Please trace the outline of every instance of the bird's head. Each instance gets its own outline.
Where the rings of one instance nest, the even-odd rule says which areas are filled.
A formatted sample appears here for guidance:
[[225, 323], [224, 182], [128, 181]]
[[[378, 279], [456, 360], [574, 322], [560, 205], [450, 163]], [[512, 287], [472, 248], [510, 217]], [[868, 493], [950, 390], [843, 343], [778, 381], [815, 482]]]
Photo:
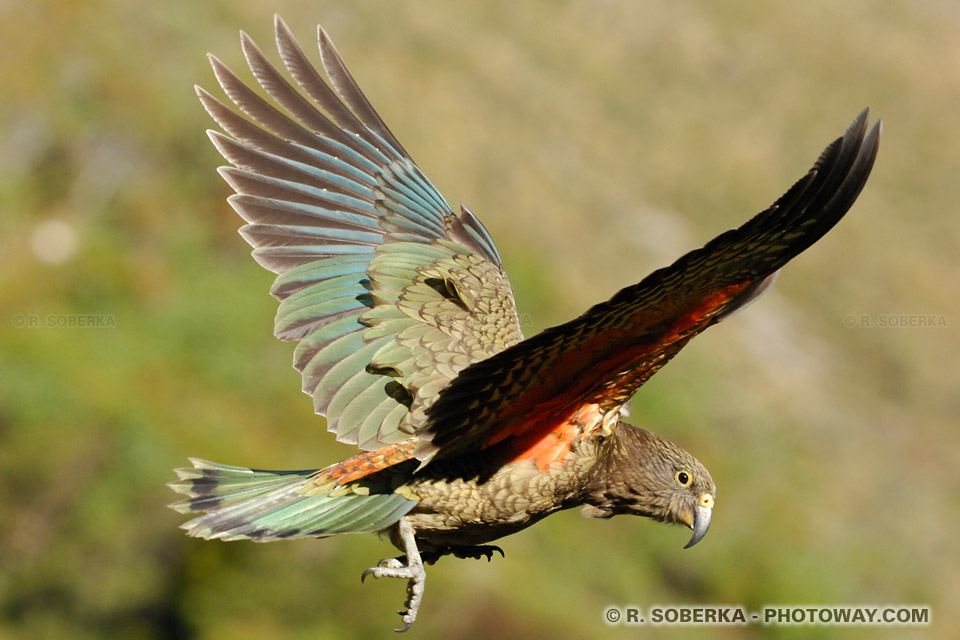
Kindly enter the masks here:
[[706, 533], [710, 524], [716, 491], [714, 483], [708, 471], [698, 460], [681, 448], [647, 431], [621, 422], [602, 449], [590, 486], [590, 491], [583, 512], [585, 516], [605, 518], [620, 514], [641, 515], [662, 522], [680, 523], [692, 529], [693, 534], [686, 547], [694, 546]]

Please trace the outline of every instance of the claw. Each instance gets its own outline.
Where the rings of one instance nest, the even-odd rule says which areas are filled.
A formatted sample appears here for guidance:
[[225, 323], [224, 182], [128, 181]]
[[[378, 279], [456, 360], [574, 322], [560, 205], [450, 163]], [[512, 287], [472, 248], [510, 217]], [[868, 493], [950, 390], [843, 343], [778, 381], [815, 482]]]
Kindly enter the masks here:
[[418, 548], [413, 529], [403, 517], [398, 524], [400, 538], [403, 543], [406, 554], [400, 557], [383, 559], [374, 567], [366, 569], [361, 576], [361, 583], [370, 575], [377, 579], [384, 577], [407, 578], [407, 591], [406, 610], [396, 612], [403, 617], [404, 626], [394, 631], [401, 632], [408, 630], [415, 620], [424, 591], [426, 572], [423, 564], [432, 564], [445, 555], [451, 555], [463, 559], [477, 559], [486, 558], [489, 563], [496, 552], [505, 558], [505, 553], [500, 547], [492, 545], [460, 546], [437, 546], [421, 553]]
[[499, 552], [502, 558], [506, 556], [500, 547], [493, 545], [478, 545], [480, 546], [458, 547], [451, 547], [449, 552], [458, 558], [465, 559], [479, 559], [484, 556], [490, 562], [495, 552]]
[[484, 548], [484, 552], [489, 563], [492, 559], [494, 552], [499, 552], [502, 558], [505, 558], [505, 554], [501, 548], [497, 546], [493, 545], [489, 545]]
[[383, 577], [407, 578], [407, 589], [406, 610], [397, 612], [402, 618], [404, 625], [394, 631], [401, 632], [408, 630], [416, 619], [418, 608], [423, 596], [426, 574], [416, 542], [414, 531], [405, 518], [399, 521], [399, 531], [406, 555], [399, 558], [389, 558], [381, 560], [376, 566], [365, 570], [361, 576], [362, 583], [369, 574], [376, 579]]
[[[376, 567], [369, 568], [364, 571], [361, 576], [361, 582], [363, 583], [368, 575], [374, 574], [383, 569], [398, 569], [406, 566], [404, 562], [407, 556], [402, 556], [398, 558], [385, 558], [379, 561]], [[379, 575], [374, 575], [375, 578], [382, 577]]]

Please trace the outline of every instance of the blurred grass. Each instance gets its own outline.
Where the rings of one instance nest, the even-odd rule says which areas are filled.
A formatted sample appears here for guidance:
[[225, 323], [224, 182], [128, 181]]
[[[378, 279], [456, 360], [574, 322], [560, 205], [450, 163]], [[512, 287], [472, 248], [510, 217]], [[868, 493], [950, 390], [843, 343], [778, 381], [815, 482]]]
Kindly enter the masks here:
[[[359, 584], [359, 572], [392, 550], [373, 536], [269, 545], [204, 543], [182, 537], [165, 483], [188, 455], [269, 468], [320, 467], [351, 451], [325, 435], [289, 364], [292, 348], [269, 335], [275, 303], [266, 294], [271, 278], [250, 260], [214, 168], [221, 162], [201, 132], [211, 124], [196, 101], [191, 85], [215, 86], [203, 54], [211, 50], [238, 71], [243, 67], [235, 32], [244, 28], [268, 49], [272, 12], [282, 13], [306, 46], [322, 21], [382, 116], [450, 202], [465, 201], [497, 238], [529, 334], [572, 316], [771, 203], [866, 104], [886, 123], [875, 173], [848, 219], [786, 270], [775, 290], [747, 312], [701, 336], [637, 395], [633, 420], [685, 446], [712, 469], [720, 499], [711, 535], [693, 550], [682, 551], [683, 532], [636, 519], [591, 522], [565, 512], [503, 542], [508, 558], [491, 564], [445, 561], [433, 568], [416, 635], [423, 637], [554, 637], [876, 635], [877, 629], [753, 627], [734, 629], [605, 627], [600, 616], [608, 604], [700, 603], [767, 604], [930, 603], [939, 638], [960, 633], [952, 605], [960, 595], [958, 440], [958, 266], [960, 9], [949, 0], [784, 3], [584, 0], [568, 2], [173, 2], [10, 0], [0, 4], [0, 80], [0, 608], [0, 637], [344, 638], [387, 635], [403, 588], [395, 584]], [[51, 220], [66, 223], [77, 244], [60, 265], [38, 259], [37, 236]], [[887, 314], [931, 315], [947, 325], [934, 328], [864, 328]], [[105, 328], [60, 328], [48, 320], [81, 314], [107, 319]]]

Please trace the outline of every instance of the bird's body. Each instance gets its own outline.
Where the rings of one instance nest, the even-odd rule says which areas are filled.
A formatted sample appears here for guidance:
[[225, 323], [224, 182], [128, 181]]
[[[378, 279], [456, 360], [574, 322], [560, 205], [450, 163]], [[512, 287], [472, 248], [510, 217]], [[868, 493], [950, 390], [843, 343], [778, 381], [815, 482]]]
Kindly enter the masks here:
[[418, 497], [417, 504], [406, 516], [417, 533], [418, 538], [432, 545], [459, 546], [481, 545], [520, 531], [556, 511], [581, 504], [587, 477], [596, 462], [596, 446], [582, 446], [583, 452], [542, 473], [532, 461], [510, 461], [499, 450], [482, 456], [465, 456], [448, 462], [440, 461], [433, 470], [429, 465], [407, 485], [412, 493]]
[[211, 140], [234, 166], [220, 171], [237, 193], [228, 200], [248, 224], [240, 229], [261, 264], [279, 275], [271, 291], [281, 302], [274, 331], [280, 339], [298, 341], [293, 364], [303, 374], [303, 388], [338, 439], [360, 446], [360, 454], [316, 471], [266, 471], [194, 460], [171, 486], [188, 497], [172, 506], [182, 512], [204, 512], [184, 526], [192, 536], [263, 541], [356, 532], [387, 533], [406, 558], [386, 560], [363, 575], [409, 579], [405, 630], [415, 619], [425, 580], [424, 564], [445, 555], [489, 558], [495, 548], [482, 545], [527, 527], [556, 511], [580, 505], [590, 518], [632, 514], [691, 527], [694, 545], [709, 527], [716, 490], [709, 473], [692, 455], [660, 437], [621, 421], [622, 408], [636, 390], [698, 333], [752, 302], [770, 286], [782, 266], [825, 234], [850, 208], [871, 171], [879, 139], [879, 125], [867, 132], [866, 111], [822, 153], [814, 167], [770, 208], [564, 324], [523, 339], [508, 280], [490, 235], [467, 209], [456, 214], [421, 172], [367, 101], [321, 28], [320, 49], [329, 85], [310, 63], [278, 17], [276, 43], [296, 87], [285, 79], [245, 34], [241, 42], [253, 73], [276, 106], [251, 90], [220, 62], [211, 57], [218, 80], [244, 117], [199, 88], [200, 100], [229, 136], [211, 132]]
[[[550, 465], [541, 471], [534, 460], [515, 460], [513, 451], [506, 447], [478, 456], [465, 456], [426, 467], [422, 473], [416, 474], [406, 486], [419, 500], [406, 517], [417, 532], [417, 537], [431, 545], [464, 547], [483, 544], [522, 530], [558, 510], [587, 505], [593, 514], [607, 516], [602, 510], [610, 506], [610, 488], [603, 483], [619, 459], [625, 458], [635, 465], [643, 465], [637, 456], [647, 449], [637, 443], [657, 442], [653, 452], [672, 445], [639, 428], [622, 423], [612, 435], [581, 439], [571, 447], [571, 453], [562, 463]], [[670, 517], [664, 512], [646, 514], [663, 520]], [[629, 445], [629, 456], [622, 453]], [[705, 479], [710, 476], [702, 469]], [[678, 458], [683, 454], [677, 449]]]

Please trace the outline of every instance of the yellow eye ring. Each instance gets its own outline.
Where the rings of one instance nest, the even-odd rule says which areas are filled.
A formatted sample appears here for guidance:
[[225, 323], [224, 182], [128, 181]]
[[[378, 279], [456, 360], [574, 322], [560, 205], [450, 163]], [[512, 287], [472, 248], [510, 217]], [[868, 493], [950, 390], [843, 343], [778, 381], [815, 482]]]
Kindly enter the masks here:
[[691, 479], [689, 473], [685, 471], [681, 470], [676, 472], [675, 477], [675, 481], [682, 486], [689, 486]]

